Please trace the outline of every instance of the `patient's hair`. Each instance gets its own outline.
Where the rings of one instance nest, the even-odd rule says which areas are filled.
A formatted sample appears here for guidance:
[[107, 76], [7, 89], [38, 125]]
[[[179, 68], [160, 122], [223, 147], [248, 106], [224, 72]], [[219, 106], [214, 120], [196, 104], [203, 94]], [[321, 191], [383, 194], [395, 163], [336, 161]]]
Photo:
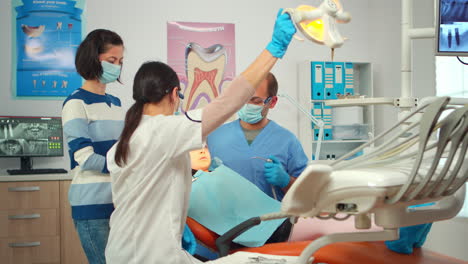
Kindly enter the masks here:
[[268, 96], [276, 96], [278, 91], [278, 83], [276, 78], [270, 71], [267, 75], [266, 79], [267, 79]]
[[[133, 86], [133, 99], [136, 101], [127, 112], [125, 119], [125, 125], [116, 149], [115, 160], [116, 164], [120, 166], [126, 163], [129, 151], [129, 141], [132, 135], [138, 126], [141, 120], [145, 103], [157, 103], [163, 100], [166, 95], [172, 93], [173, 89], [179, 89], [180, 84], [178, 76], [172, 68], [163, 62], [150, 61], [143, 64], [136, 73]], [[173, 101], [172, 97], [169, 98]]]

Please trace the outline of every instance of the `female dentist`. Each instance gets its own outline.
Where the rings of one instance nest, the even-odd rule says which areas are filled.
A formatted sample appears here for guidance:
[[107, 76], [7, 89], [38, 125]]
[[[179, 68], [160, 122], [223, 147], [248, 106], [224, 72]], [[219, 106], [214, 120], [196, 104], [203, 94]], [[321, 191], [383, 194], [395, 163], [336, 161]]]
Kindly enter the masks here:
[[[283, 56], [296, 30], [288, 14], [283, 14], [280, 9], [275, 24], [272, 40], [262, 52], [244, 72], [233, 80], [232, 84], [218, 97], [202, 109], [190, 112], [180, 116], [173, 115], [179, 106], [181, 96], [178, 76], [168, 65], [160, 62], [147, 62], [140, 67], [134, 79], [133, 96], [136, 102], [127, 112], [123, 131], [120, 140], [107, 154], [107, 160], [112, 182], [112, 190], [115, 208], [110, 221], [111, 230], [106, 250], [106, 261], [113, 264], [124, 263], [162, 263], [167, 264], [200, 263], [181, 247], [181, 242], [187, 214], [192, 181], [189, 151], [201, 148], [208, 134], [215, 129], [235, 113], [251, 98], [260, 82], [264, 79], [277, 60]], [[195, 117], [201, 115], [201, 120]]]

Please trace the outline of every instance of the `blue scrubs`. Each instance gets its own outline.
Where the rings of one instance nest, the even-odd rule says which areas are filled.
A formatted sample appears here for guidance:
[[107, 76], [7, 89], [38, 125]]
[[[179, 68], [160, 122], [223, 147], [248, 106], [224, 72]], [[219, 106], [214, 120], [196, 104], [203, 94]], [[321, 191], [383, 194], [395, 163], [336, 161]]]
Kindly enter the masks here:
[[[295, 177], [299, 176], [307, 165], [308, 159], [299, 141], [296, 136], [286, 129], [280, 126], [275, 122], [271, 120], [267, 124], [254, 140], [251, 145], [249, 145], [240, 124], [240, 120], [236, 120], [218, 128], [208, 136], [207, 143], [211, 156], [220, 158], [226, 166], [232, 169], [254, 184], [265, 193], [271, 197], [273, 197], [271, 186], [265, 179], [264, 174], [264, 165], [265, 161], [260, 159], [252, 159], [252, 157], [259, 157], [268, 158], [271, 154], [278, 158], [289, 175]], [[278, 198], [281, 201], [284, 196], [283, 192], [280, 187], [275, 187]]]

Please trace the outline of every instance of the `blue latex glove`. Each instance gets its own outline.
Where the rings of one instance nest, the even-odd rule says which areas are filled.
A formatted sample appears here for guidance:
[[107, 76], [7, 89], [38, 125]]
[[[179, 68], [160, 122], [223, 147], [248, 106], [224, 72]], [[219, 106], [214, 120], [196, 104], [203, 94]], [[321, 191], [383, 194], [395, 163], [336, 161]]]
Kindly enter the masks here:
[[192, 255], [195, 254], [195, 253], [197, 246], [196, 240], [194, 236], [194, 235], [186, 223], [184, 230], [182, 238], [182, 247], [188, 252]]
[[290, 177], [288, 173], [287, 173], [278, 159], [274, 156], [268, 156], [270, 157], [268, 158], [272, 160], [272, 162], [266, 162], [264, 165], [264, 175], [268, 183], [282, 188], [286, 187], [289, 183], [290, 181]]
[[274, 28], [272, 39], [266, 48], [274, 57], [279, 58], [283, 57], [292, 38], [296, 32], [296, 29], [291, 19], [290, 15], [286, 13], [282, 14], [283, 10], [282, 7], [278, 12]]
[[433, 223], [427, 223], [429, 224], [424, 224], [412, 226], [404, 227], [400, 228], [400, 238], [397, 240], [389, 241], [385, 241], [386, 246], [391, 250], [399, 253], [406, 254], [410, 254], [413, 252], [413, 248], [418, 248], [423, 245], [430, 230]]

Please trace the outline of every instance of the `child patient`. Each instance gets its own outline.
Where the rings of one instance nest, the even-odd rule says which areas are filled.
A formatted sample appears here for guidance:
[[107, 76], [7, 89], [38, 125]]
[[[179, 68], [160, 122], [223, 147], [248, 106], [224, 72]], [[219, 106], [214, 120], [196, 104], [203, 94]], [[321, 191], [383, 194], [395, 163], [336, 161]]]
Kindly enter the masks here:
[[191, 164], [193, 174], [195, 174], [198, 170], [207, 171], [208, 171], [209, 168], [211, 163], [211, 156], [209, 150], [205, 147], [200, 149], [196, 150], [190, 152]]
[[[194, 178], [190, 200], [188, 215], [199, 223], [217, 234], [222, 235], [235, 226], [252, 217], [256, 217], [264, 214], [280, 211], [280, 202], [275, 200], [264, 193], [255, 185], [237, 173], [226, 166], [216, 157], [212, 160], [208, 149], [206, 147], [201, 149], [190, 152], [192, 168]], [[267, 243], [281, 242], [289, 240], [290, 228], [283, 227], [291, 224], [287, 218], [263, 222], [257, 226], [252, 228], [233, 240], [235, 243], [239, 244], [243, 247], [257, 247]], [[232, 246], [239, 246], [235, 244]]]

